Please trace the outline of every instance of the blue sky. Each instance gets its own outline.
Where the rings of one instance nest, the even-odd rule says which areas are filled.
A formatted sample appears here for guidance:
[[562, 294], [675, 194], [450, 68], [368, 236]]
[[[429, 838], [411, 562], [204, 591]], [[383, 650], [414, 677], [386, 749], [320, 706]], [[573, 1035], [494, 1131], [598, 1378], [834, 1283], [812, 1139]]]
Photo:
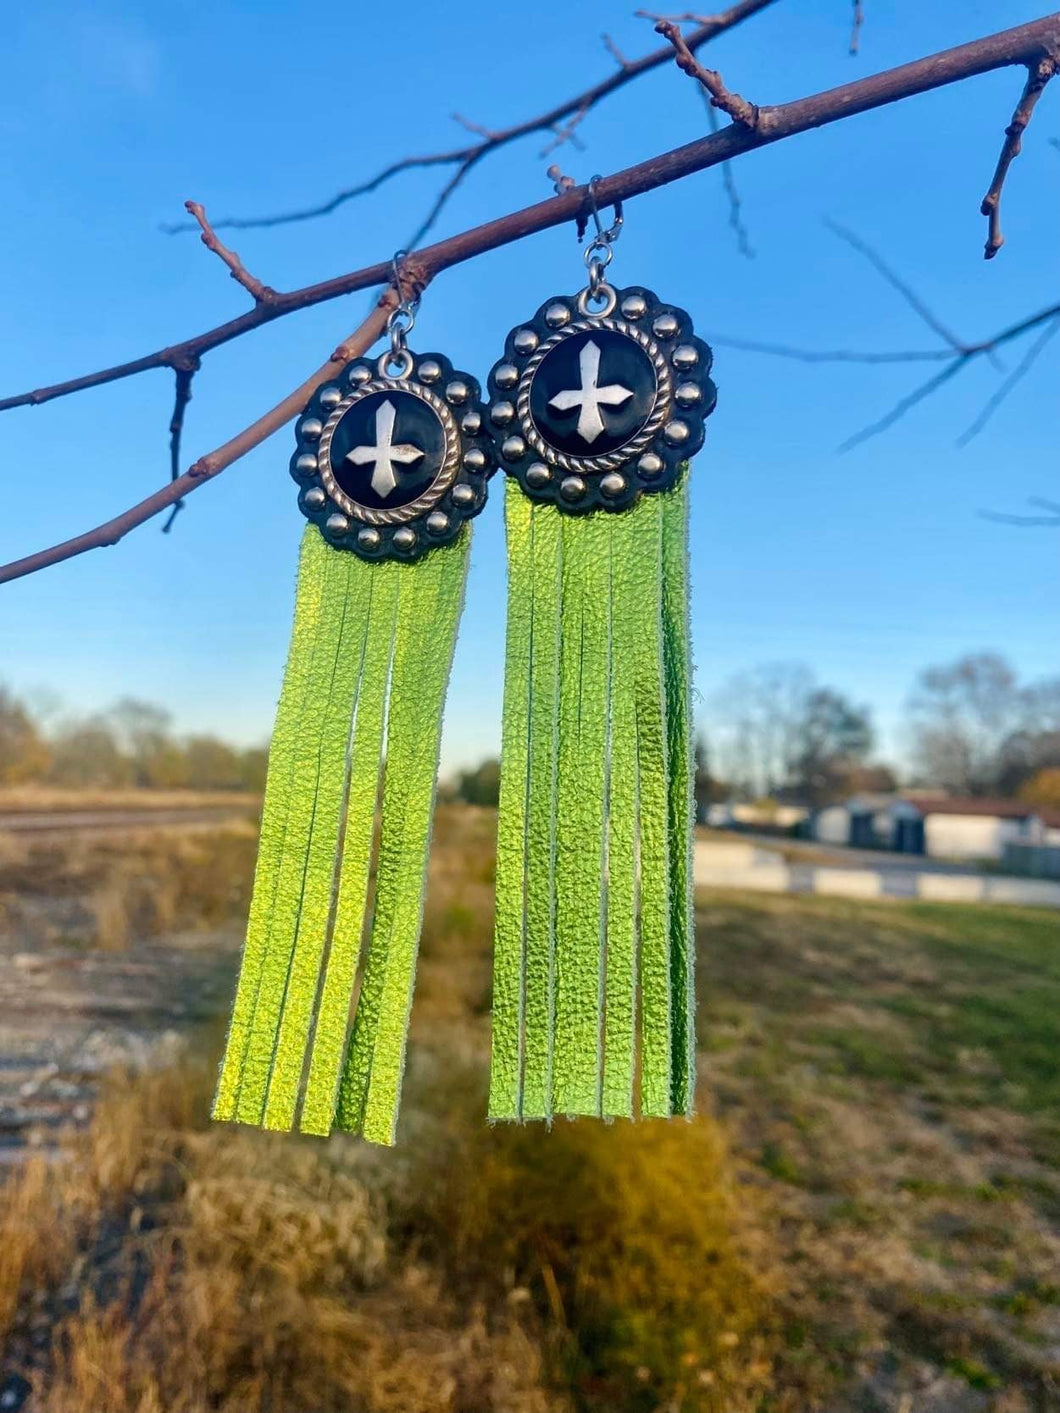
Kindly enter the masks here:
[[[310, 204], [401, 156], [460, 143], [454, 108], [489, 127], [509, 124], [587, 85], [609, 70], [602, 29], [632, 56], [657, 42], [627, 4], [539, 2], [532, 9], [468, 0], [460, 6], [308, 7], [289, 0], [74, 4], [45, 0], [7, 15], [0, 103], [5, 218], [0, 233], [5, 338], [0, 343], [0, 392], [14, 392], [135, 356], [240, 313], [247, 298], [193, 238], [159, 234], [191, 196], [216, 217]], [[835, 447], [914, 385], [923, 367], [813, 366], [718, 349], [719, 404], [693, 475], [693, 618], [699, 689], [705, 698], [732, 673], [761, 662], [803, 659], [826, 681], [873, 705], [886, 747], [901, 749], [901, 707], [919, 667], [972, 649], [1002, 649], [1028, 678], [1056, 673], [1057, 534], [1004, 527], [977, 516], [982, 507], [1019, 511], [1028, 495], [1055, 495], [1056, 341], [982, 434], [963, 451], [953, 445], [1003, 375], [978, 365], [887, 433], [842, 456]], [[737, 252], [716, 170], [630, 202], [613, 269], [616, 283], [643, 283], [690, 309], [702, 333], [820, 347], [927, 348], [933, 338], [865, 262], [822, 227], [828, 215], [872, 241], [963, 337], [983, 337], [1056, 297], [1058, 92], [1047, 91], [1004, 193], [1005, 250], [987, 264], [979, 207], [1023, 74], [1007, 70], [789, 140], [734, 163], [756, 259]], [[286, 468], [291, 442], [285, 431], [196, 494], [168, 538], [153, 522], [122, 543], [5, 587], [0, 600], [0, 679], [21, 691], [51, 690], [80, 712], [133, 692], [170, 707], [179, 727], [256, 742], [269, 731], [288, 636], [300, 518]], [[171, 378], [160, 372], [0, 418], [4, 491], [0, 554], [5, 560], [78, 532], [132, 503], [166, 480]], [[850, 6], [842, 0], [783, 0], [703, 51], [735, 88], [759, 102], [785, 101], [1036, 16], [1034, 8], [993, 0], [941, 0], [927, 7], [869, 0], [860, 58], [846, 54]], [[573, 231], [559, 229], [442, 274], [425, 298], [413, 340], [484, 376], [509, 327], [553, 292], [577, 289], [583, 270]], [[364, 315], [364, 293], [294, 316], [210, 355], [196, 382], [185, 437], [186, 462], [223, 440], [293, 388]], [[232, 237], [250, 269], [280, 289], [304, 284], [389, 255], [412, 231], [437, 188], [437, 173], [410, 173], [324, 221]], [[473, 761], [497, 746], [503, 655], [503, 552], [499, 486], [476, 528], [471, 577], [448, 709], [445, 764]], [[587, 150], [564, 147], [560, 160], [581, 181], [700, 136], [706, 115], [692, 83], [667, 65], [606, 101], [579, 128]], [[440, 236], [548, 195], [538, 135], [482, 163], [443, 214]]]

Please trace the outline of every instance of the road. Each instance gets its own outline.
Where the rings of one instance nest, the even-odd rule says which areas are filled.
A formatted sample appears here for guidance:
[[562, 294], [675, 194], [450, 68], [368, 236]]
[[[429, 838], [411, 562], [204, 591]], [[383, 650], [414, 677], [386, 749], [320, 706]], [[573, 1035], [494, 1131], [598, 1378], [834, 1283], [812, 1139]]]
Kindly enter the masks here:
[[694, 853], [696, 883], [700, 886], [875, 899], [913, 899], [959, 903], [993, 903], [1060, 908], [1060, 885], [1057, 881], [1005, 876], [969, 866], [912, 856], [825, 846], [779, 839], [773, 836], [704, 830], [697, 837]]
[[234, 803], [230, 805], [149, 808], [127, 808], [84, 810], [40, 810], [0, 811], [0, 831], [19, 834], [96, 832], [103, 830], [125, 830], [137, 828], [216, 823], [239, 816], [249, 816], [251, 811], [245, 803]]

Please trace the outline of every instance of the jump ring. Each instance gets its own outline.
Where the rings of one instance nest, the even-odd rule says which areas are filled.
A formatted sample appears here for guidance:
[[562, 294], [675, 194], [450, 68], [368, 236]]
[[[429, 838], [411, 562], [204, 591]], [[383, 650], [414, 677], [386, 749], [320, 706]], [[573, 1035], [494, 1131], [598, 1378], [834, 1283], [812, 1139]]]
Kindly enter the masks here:
[[[611, 285], [603, 280], [599, 280], [594, 290], [592, 284], [577, 295], [577, 306], [582, 316], [599, 317], [608, 317], [615, 309], [617, 302], [617, 293]], [[590, 308], [590, 301], [605, 300], [603, 307], [599, 308]]]
[[393, 347], [382, 355], [378, 361], [377, 367], [380, 376], [386, 378], [406, 378], [411, 373], [413, 366], [413, 357], [403, 346], [397, 350]]

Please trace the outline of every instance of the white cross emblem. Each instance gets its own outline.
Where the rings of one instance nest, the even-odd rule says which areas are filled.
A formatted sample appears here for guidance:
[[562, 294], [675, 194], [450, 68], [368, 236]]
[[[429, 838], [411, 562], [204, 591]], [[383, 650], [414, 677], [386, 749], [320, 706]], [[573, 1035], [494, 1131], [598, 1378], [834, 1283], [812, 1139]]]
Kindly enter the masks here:
[[393, 437], [396, 420], [396, 408], [389, 398], [378, 407], [375, 420], [376, 444], [355, 447], [346, 455], [345, 460], [358, 466], [374, 461], [375, 465], [370, 484], [374, 492], [382, 498], [389, 496], [398, 484], [394, 464], [408, 465], [423, 457], [424, 451], [412, 444], [393, 444]]
[[600, 411], [601, 406], [620, 406], [633, 395], [633, 391], [618, 383], [599, 387], [598, 382], [601, 350], [591, 339], [580, 349], [579, 362], [581, 384], [579, 388], [560, 392], [549, 400], [549, 405], [563, 412], [579, 406], [580, 410], [576, 432], [588, 445], [606, 430]]

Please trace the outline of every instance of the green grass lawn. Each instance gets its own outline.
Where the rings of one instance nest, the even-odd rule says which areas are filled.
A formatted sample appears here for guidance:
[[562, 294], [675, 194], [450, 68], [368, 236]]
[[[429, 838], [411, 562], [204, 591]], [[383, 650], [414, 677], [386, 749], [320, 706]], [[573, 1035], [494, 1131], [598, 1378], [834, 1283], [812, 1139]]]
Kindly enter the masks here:
[[841, 1365], [844, 1407], [896, 1407], [901, 1392], [939, 1371], [947, 1387], [934, 1403], [917, 1393], [913, 1407], [1060, 1407], [1060, 924], [1054, 912], [899, 902], [880, 905], [815, 898], [762, 899], [713, 892], [698, 899], [703, 1093], [723, 1117], [737, 1156], [758, 1173], [774, 1202], [783, 1258], [802, 1317], [789, 1332], [794, 1354], [810, 1365]]

